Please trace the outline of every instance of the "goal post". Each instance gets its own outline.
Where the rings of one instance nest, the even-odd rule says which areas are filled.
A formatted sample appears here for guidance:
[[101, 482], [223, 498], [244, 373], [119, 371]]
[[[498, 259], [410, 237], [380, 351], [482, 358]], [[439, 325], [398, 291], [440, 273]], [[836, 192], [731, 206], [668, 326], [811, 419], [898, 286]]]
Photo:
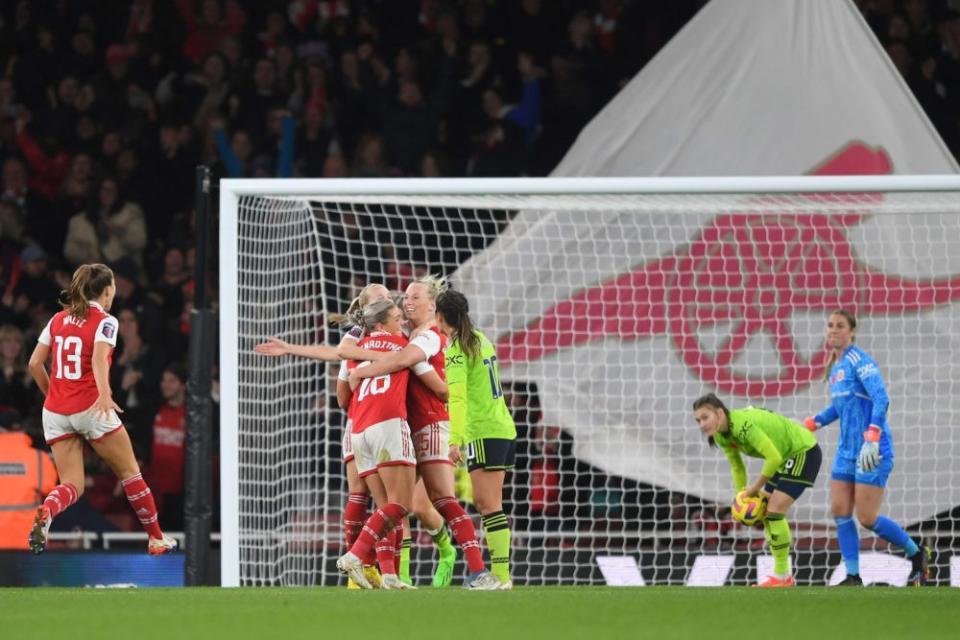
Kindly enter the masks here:
[[[727, 461], [699, 437], [688, 407], [696, 396], [713, 390], [732, 406], [763, 405], [801, 421], [828, 404], [823, 328], [828, 311], [847, 307], [861, 318], [858, 340], [877, 360], [891, 397], [890, 420], [897, 455], [882, 511], [932, 543], [945, 567], [959, 538], [960, 472], [951, 461], [960, 453], [958, 373], [960, 333], [960, 176], [821, 176], [816, 177], [467, 179], [223, 180], [220, 184], [221, 569], [223, 586], [339, 583], [332, 563], [342, 551], [339, 518], [346, 492], [339, 452], [344, 418], [334, 405], [335, 369], [307, 360], [257, 356], [251, 347], [274, 334], [296, 343], [338, 344], [341, 334], [326, 323], [369, 281], [402, 287], [419, 273], [443, 274], [469, 296], [473, 320], [496, 343], [503, 378], [518, 422], [518, 469], [507, 481], [505, 509], [513, 519], [514, 571], [518, 584], [603, 584], [600, 557], [628, 557], [647, 584], [688, 584], [702, 558], [731, 558], [726, 583], [752, 582], [765, 564], [762, 533], [732, 525], [724, 510], [733, 494]], [[817, 433], [825, 454], [817, 484], [789, 513], [797, 545], [792, 563], [802, 583], [823, 584], [839, 564], [827, 491], [839, 427], [833, 425]], [[415, 574], [422, 583], [432, 572], [431, 549], [415, 543]], [[889, 551], [867, 531], [861, 531], [865, 551]], [[754, 478], [760, 465], [747, 461]]]

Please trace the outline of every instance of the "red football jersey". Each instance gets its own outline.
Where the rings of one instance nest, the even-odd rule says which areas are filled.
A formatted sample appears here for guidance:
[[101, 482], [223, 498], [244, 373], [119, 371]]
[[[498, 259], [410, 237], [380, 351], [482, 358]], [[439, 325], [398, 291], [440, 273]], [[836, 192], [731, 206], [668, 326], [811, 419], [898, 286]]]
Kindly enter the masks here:
[[[348, 410], [348, 415], [352, 423], [352, 433], [360, 433], [368, 427], [390, 419], [407, 417], [406, 395], [410, 370], [404, 369], [400, 371], [373, 378], [365, 378], [360, 385], [354, 390]], [[399, 351], [409, 343], [404, 336], [394, 336], [385, 332], [374, 332], [359, 341], [357, 346], [373, 351]], [[350, 370], [361, 364], [355, 361], [348, 364]]]
[[[408, 420], [412, 433], [437, 422], [449, 420], [446, 404], [441, 400], [420, 380], [419, 376], [414, 375], [409, 383], [407, 394]], [[430, 333], [419, 335], [411, 342], [416, 344], [424, 350], [428, 357], [426, 362], [432, 366], [441, 379], [445, 381], [445, 358], [444, 351], [447, 345], [447, 338], [434, 326]]]
[[[108, 313], [97, 303], [91, 302], [85, 319], [75, 318], [66, 311], [59, 312], [51, 319], [37, 341], [51, 348], [50, 386], [44, 405], [47, 410], [64, 415], [79, 413], [88, 409], [97, 400], [98, 392], [92, 369], [92, 356], [95, 342], [105, 342], [114, 348], [117, 344], [118, 320]], [[108, 367], [112, 359], [112, 349], [108, 358]]]
[[153, 425], [153, 437], [151, 461], [150, 486], [155, 493], [181, 494], [184, 490], [185, 434], [185, 403], [175, 408], [165, 403], [157, 412]]

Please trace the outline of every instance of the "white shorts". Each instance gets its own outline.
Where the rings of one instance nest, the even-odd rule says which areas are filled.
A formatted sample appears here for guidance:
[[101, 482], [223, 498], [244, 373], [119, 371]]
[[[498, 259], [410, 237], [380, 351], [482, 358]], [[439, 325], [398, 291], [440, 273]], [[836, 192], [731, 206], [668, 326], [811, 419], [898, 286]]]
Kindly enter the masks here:
[[47, 444], [73, 437], [82, 437], [89, 441], [96, 441], [120, 429], [123, 425], [116, 412], [112, 410], [106, 420], [102, 420], [94, 416], [92, 410], [69, 415], [58, 414], [44, 408], [42, 412], [42, 421], [45, 440]]
[[352, 444], [352, 421], [347, 420], [344, 428], [344, 432], [342, 440], [342, 454], [344, 463], [348, 463], [354, 459]]
[[352, 433], [352, 447], [359, 477], [366, 477], [376, 472], [379, 467], [399, 465], [416, 467], [416, 458], [408, 424], [404, 418], [394, 418], [376, 424], [366, 428], [362, 433]]
[[413, 434], [417, 461], [418, 465], [433, 463], [444, 463], [454, 465], [449, 457], [450, 428], [448, 421], [440, 421], [423, 427]]

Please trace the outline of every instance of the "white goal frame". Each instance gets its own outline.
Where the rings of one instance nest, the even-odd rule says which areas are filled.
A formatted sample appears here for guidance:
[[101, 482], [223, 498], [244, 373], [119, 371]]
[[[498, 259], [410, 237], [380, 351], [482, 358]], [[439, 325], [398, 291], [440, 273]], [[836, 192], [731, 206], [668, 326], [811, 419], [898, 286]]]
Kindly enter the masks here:
[[220, 180], [219, 233], [220, 422], [221, 540], [221, 585], [227, 587], [240, 586], [239, 478], [238, 433], [239, 409], [238, 384], [238, 214], [240, 197], [247, 195], [286, 197], [303, 197], [413, 195], [569, 195], [688, 194], [692, 195], [869, 192], [960, 192], [960, 175], [928, 175], [924, 176], [725, 177], [609, 178], [426, 179], [227, 179]]

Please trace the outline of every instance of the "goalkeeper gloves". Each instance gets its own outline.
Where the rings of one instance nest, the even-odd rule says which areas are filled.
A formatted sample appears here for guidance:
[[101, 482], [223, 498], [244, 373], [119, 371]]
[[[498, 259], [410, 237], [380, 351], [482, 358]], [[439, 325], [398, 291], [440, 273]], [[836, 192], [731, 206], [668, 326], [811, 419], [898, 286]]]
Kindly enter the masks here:
[[881, 458], [879, 450], [879, 441], [882, 431], [877, 425], [870, 425], [864, 433], [864, 442], [861, 448], [858, 459], [858, 466], [861, 471], [871, 471], [879, 465]]
[[816, 421], [814, 417], [807, 417], [803, 423], [804, 425], [809, 431], [814, 432], [821, 426]]

